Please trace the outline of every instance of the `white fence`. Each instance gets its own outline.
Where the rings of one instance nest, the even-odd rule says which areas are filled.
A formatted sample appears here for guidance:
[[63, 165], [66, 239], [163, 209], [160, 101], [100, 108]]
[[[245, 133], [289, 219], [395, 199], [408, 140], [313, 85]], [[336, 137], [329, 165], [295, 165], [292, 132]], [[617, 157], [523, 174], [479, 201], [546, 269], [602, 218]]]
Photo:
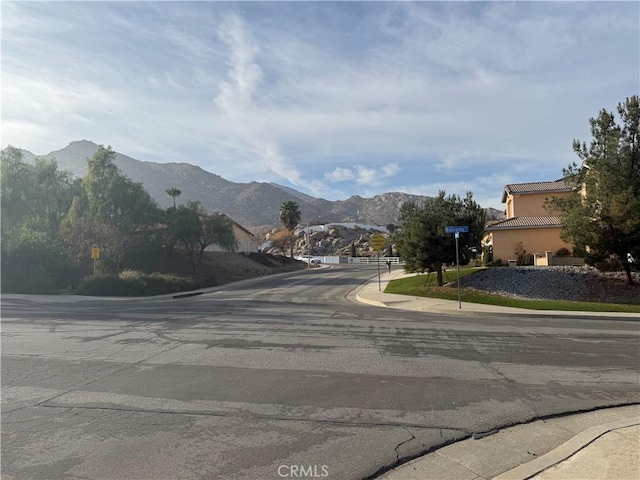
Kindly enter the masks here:
[[348, 257], [348, 263], [357, 264], [377, 264], [379, 259], [379, 263], [385, 264], [389, 262], [393, 265], [404, 265], [404, 261], [399, 257]]
[[[323, 264], [377, 264], [378, 260], [378, 257], [351, 257], [329, 256], [323, 256], [311, 255], [311, 261], [318, 261]], [[390, 261], [392, 265], [404, 265], [403, 260], [399, 257], [382, 257], [381, 255], [379, 262], [384, 265], [388, 261]], [[303, 261], [307, 261], [307, 256], [297, 256], [296, 259]]]

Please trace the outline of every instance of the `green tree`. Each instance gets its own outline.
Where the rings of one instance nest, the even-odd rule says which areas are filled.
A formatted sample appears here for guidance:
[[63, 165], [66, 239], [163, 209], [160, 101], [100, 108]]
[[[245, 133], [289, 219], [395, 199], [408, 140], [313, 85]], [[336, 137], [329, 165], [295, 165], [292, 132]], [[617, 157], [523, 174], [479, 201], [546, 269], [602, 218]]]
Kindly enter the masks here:
[[[293, 200], [289, 200], [282, 203], [280, 207], [279, 214], [279, 218], [284, 228], [290, 232], [294, 232], [293, 231], [300, 221], [301, 213], [299, 209], [299, 205]], [[291, 245], [290, 255], [293, 259], [293, 245]]]
[[554, 197], [547, 202], [547, 208], [564, 216], [561, 236], [565, 241], [573, 243], [578, 251], [584, 252], [587, 263], [596, 265], [613, 257], [619, 260], [626, 274], [628, 283], [633, 284], [628, 255], [640, 256], [640, 106], [638, 96], [632, 96], [616, 107], [620, 118], [619, 124], [614, 114], [603, 109], [597, 117], [590, 120], [592, 138], [590, 146], [575, 139], [572, 147], [582, 161], [580, 166], [574, 163], [564, 170], [565, 180], [574, 187], [573, 193], [565, 197]]
[[119, 272], [122, 260], [131, 249], [139, 247], [147, 241], [154, 230], [154, 226], [162, 217], [162, 212], [140, 183], [134, 182], [120, 172], [114, 162], [116, 154], [112, 149], [101, 145], [93, 156], [88, 161], [88, 174], [82, 181], [82, 193], [75, 198], [63, 228], [64, 238], [71, 255], [77, 259], [87, 259], [91, 245], [95, 244], [101, 247], [101, 260], [108, 269]]
[[182, 192], [181, 190], [175, 187], [173, 187], [166, 190], [165, 190], [168, 195], [173, 198], [173, 208], [176, 208], [176, 197], [180, 196]]
[[357, 253], [356, 248], [354, 243], [352, 242], [350, 246], [350, 257], [357, 257]]
[[386, 256], [388, 257], [392, 257], [393, 255], [393, 251], [392, 244], [389, 242], [387, 246], [386, 252]]
[[459, 247], [460, 264], [466, 264], [472, 257], [472, 249], [480, 247], [485, 221], [485, 212], [473, 199], [471, 192], [467, 192], [466, 198], [461, 198], [456, 195], [447, 196], [442, 190], [437, 197], [427, 200], [423, 206], [419, 206], [412, 202], [404, 203], [400, 210], [401, 227], [394, 235], [397, 251], [404, 258], [406, 272], [436, 272], [438, 286], [443, 285], [442, 273], [443, 265], [455, 263], [456, 257], [454, 235], [445, 233], [445, 227], [449, 225], [465, 225], [469, 227], [469, 233], [460, 233]]
[[181, 245], [186, 251], [190, 259], [193, 275], [197, 275], [204, 256], [204, 252], [208, 246], [215, 244], [229, 251], [235, 251], [237, 243], [234, 233], [234, 222], [227, 216], [216, 212], [208, 214], [204, 211], [199, 202], [188, 201], [186, 205], [180, 205], [175, 209], [171, 209], [168, 213], [168, 229], [170, 237], [171, 248], [176, 244]]
[[20, 150], [10, 146], [1, 152], [0, 161], [1, 187], [1, 215], [2, 287], [4, 291], [31, 293], [39, 293], [37, 288], [29, 288], [36, 283], [43, 285], [47, 284], [51, 287], [45, 289], [47, 293], [74, 282], [69, 276], [70, 264], [65, 257], [63, 247], [59, 237], [59, 226], [70, 206], [73, 196], [79, 189], [79, 182], [75, 181], [70, 173], [58, 170], [55, 160], [38, 159], [32, 164], [24, 161]]
[[2, 224], [3, 246], [10, 246], [14, 244], [11, 237], [15, 229], [20, 230], [24, 220], [28, 218], [32, 229], [38, 226], [51, 240], [56, 236], [60, 222], [66, 214], [71, 204], [74, 194], [79, 191], [79, 185], [69, 172], [58, 170], [55, 160], [36, 159], [34, 164], [24, 163], [21, 151], [10, 146], [2, 152], [0, 161]]
[[293, 231], [300, 221], [301, 215], [298, 204], [294, 200], [289, 200], [282, 203], [280, 207], [279, 213], [279, 217], [280, 221], [284, 228], [290, 231]]

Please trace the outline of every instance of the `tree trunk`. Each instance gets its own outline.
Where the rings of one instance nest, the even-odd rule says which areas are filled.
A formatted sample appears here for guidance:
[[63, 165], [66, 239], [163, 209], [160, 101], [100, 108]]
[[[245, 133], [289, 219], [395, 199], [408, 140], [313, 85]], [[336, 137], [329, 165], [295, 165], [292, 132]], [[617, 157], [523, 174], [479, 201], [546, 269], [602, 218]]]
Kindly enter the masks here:
[[191, 264], [192, 268], [192, 272], [195, 278], [196, 275], [197, 277], [198, 271], [198, 265], [194, 255], [193, 256], [193, 252], [190, 256]]
[[441, 266], [436, 270], [437, 276], [437, 285], [439, 286], [443, 286], [443, 275], [442, 268]]
[[202, 263], [202, 259], [204, 255], [204, 251], [206, 247], [206, 246], [202, 247], [201, 246], [199, 253], [197, 263], [197, 268], [199, 268]]
[[634, 285], [635, 281], [634, 283], [633, 277], [631, 273], [631, 270], [630, 265], [628, 261], [624, 261], [623, 263], [622, 261], [622, 265], [627, 277], [627, 281], [628, 285]]

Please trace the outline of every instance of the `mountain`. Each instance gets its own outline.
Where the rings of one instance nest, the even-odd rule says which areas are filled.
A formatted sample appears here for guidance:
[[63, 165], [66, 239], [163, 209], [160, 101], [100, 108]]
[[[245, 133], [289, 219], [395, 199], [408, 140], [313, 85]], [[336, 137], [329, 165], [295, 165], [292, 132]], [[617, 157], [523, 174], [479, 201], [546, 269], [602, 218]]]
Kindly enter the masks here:
[[[424, 202], [428, 197], [396, 192], [386, 193], [369, 198], [353, 196], [345, 200], [333, 201], [313, 197], [291, 188], [272, 183], [255, 182], [245, 183], [234, 183], [194, 165], [183, 163], [160, 163], [140, 161], [116, 152], [115, 163], [124, 174], [136, 182], [140, 182], [161, 207], [169, 207], [174, 203], [165, 190], [174, 186], [183, 192], [177, 199], [179, 204], [188, 200], [199, 201], [206, 210], [223, 212], [247, 228], [268, 225], [279, 225], [279, 207], [283, 202], [293, 199], [300, 207], [303, 221], [322, 222], [355, 222], [384, 225], [398, 222], [399, 207], [405, 201]], [[87, 161], [96, 151], [99, 145], [86, 140], [71, 142], [66, 148], [38, 156], [26, 150], [22, 150], [24, 160], [32, 162], [36, 157], [56, 160], [60, 169], [72, 172], [75, 176], [82, 177], [87, 174]]]

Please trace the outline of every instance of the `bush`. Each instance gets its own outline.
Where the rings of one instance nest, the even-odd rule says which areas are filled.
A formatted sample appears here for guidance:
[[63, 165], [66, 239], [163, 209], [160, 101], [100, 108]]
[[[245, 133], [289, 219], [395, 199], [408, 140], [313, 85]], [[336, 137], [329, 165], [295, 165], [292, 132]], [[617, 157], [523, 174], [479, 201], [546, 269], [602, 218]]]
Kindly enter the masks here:
[[515, 253], [518, 266], [525, 266], [534, 264], [534, 255], [530, 254], [523, 248], [523, 243], [519, 241], [516, 245]]
[[141, 280], [132, 278], [122, 278], [117, 275], [91, 275], [82, 279], [75, 291], [77, 295], [100, 296], [140, 296], [145, 295], [146, 286]]
[[524, 253], [522, 256], [518, 265], [527, 266], [535, 265], [534, 264], [534, 254]]
[[604, 272], [613, 272], [620, 271], [622, 268], [621, 262], [616, 258], [613, 258], [598, 262], [597, 261], [594, 265], [599, 271]]
[[54, 282], [48, 278], [44, 277], [24, 277], [19, 280], [11, 287], [11, 293], [44, 295], [58, 295], [58, 288]]
[[142, 278], [146, 275], [142, 272], [137, 270], [124, 269], [126, 270], [121, 271], [119, 275], [118, 275], [120, 279], [127, 280], [142, 280]]
[[567, 248], [563, 247], [556, 251], [554, 255], [557, 256], [571, 256], [571, 253]]
[[483, 247], [482, 256], [482, 262], [484, 266], [489, 266], [492, 264], [493, 260], [493, 247], [490, 245], [486, 245]]
[[10, 255], [3, 251], [0, 262], [2, 266], [1, 273], [1, 292], [6, 293], [51, 294], [56, 294], [61, 290], [70, 289], [77, 285], [81, 278], [89, 272], [83, 265], [75, 265], [62, 255], [54, 251], [50, 252], [34, 251], [22, 248], [12, 251]]
[[492, 267], [499, 267], [504, 266], [502, 261], [499, 257], [488, 264], [487, 265], [487, 266]]
[[191, 277], [183, 277], [176, 275], [155, 273], [147, 274], [134, 270], [125, 270], [118, 275], [92, 275], [84, 278], [74, 293], [81, 295], [104, 296], [149, 296], [167, 294], [209, 287], [216, 285], [216, 280], [210, 277], [195, 279]]

